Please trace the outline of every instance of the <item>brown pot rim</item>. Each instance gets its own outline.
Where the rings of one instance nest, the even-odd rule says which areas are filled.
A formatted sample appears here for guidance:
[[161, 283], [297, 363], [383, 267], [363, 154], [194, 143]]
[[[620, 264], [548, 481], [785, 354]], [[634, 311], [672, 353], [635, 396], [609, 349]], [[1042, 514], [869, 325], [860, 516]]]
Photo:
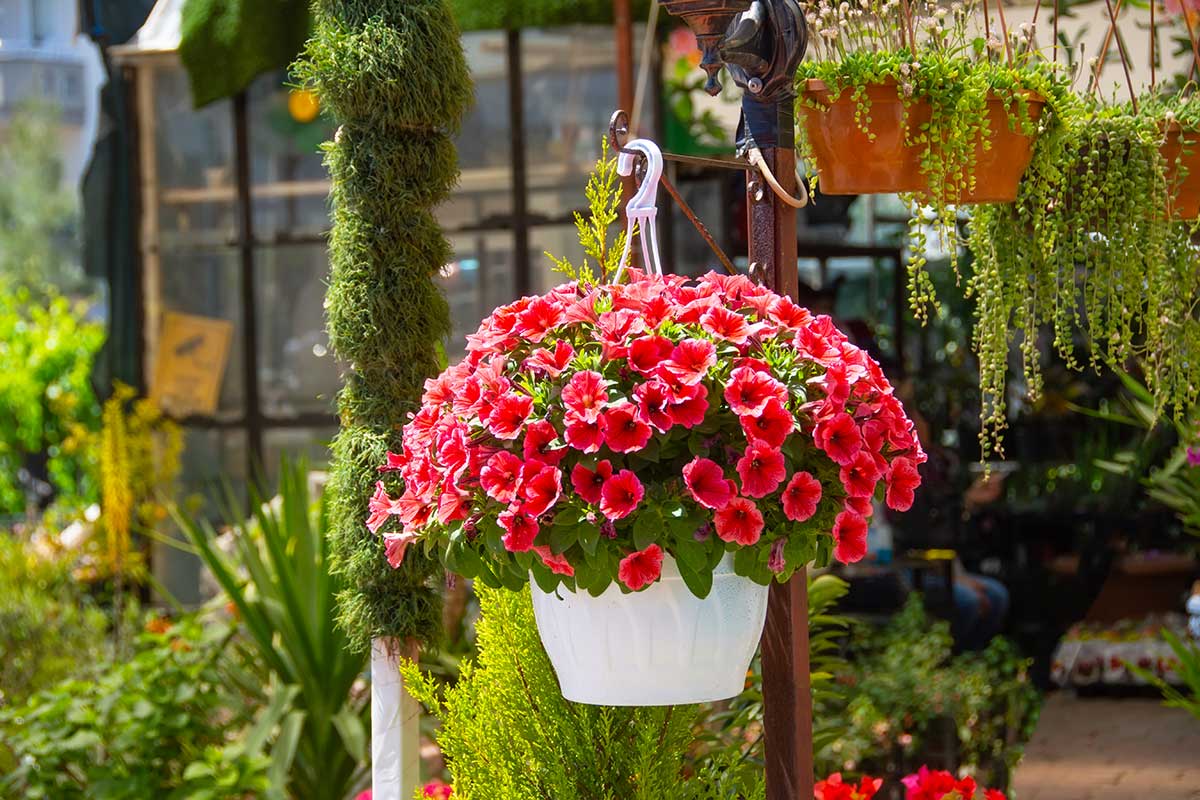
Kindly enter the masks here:
[[[805, 78], [802, 94], [832, 93], [832, 90], [826, 82], [818, 78]], [[895, 78], [889, 77], [882, 81], [869, 83], [866, 87], [869, 93], [872, 89], [881, 90], [885, 89], [894, 90], [898, 83]], [[1021, 89], [1020, 91], [1030, 103], [1044, 106], [1047, 102], [1045, 97], [1030, 89]], [[914, 96], [913, 100], [917, 102], [928, 102], [922, 97]], [[989, 101], [996, 99], [993, 93], [989, 93]], [[901, 100], [897, 96], [895, 100]]]

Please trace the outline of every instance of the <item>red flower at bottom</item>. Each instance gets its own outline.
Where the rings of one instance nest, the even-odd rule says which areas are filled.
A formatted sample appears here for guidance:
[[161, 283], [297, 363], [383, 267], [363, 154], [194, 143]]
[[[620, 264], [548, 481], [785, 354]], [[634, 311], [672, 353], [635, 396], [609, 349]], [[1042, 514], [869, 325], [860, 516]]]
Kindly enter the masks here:
[[864, 776], [858, 786], [843, 782], [841, 773], [833, 773], [825, 780], [818, 782], [814, 788], [814, 794], [815, 800], [871, 800], [882, 785], [882, 779]]
[[864, 517], [850, 510], [845, 510], [837, 515], [833, 529], [833, 535], [836, 542], [834, 554], [839, 561], [846, 564], [854, 563], [862, 559], [867, 551], [867, 522]]
[[553, 573], [569, 577], [574, 576], [575, 572], [572, 566], [563, 554], [554, 554], [549, 546], [534, 546], [532, 549], [541, 559], [544, 565]]
[[651, 544], [644, 550], [633, 552], [620, 561], [618, 572], [618, 577], [622, 583], [632, 591], [637, 591], [648, 585], [657, 581], [661, 574], [661, 569], [664, 555], [660, 546], [656, 544]]
[[423, 786], [422, 793], [423, 797], [435, 800], [450, 800], [453, 795], [453, 790], [451, 786], [439, 780], [433, 780]]

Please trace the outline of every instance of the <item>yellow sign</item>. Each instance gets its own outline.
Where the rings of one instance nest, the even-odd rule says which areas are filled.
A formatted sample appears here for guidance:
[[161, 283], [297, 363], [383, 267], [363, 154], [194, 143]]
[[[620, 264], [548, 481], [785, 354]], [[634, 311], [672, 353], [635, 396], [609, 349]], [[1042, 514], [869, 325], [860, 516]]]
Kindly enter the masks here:
[[212, 415], [216, 412], [233, 333], [233, 324], [228, 320], [203, 317], [175, 312], [165, 312], [162, 317], [151, 397], [164, 411], [176, 417], [198, 414]]

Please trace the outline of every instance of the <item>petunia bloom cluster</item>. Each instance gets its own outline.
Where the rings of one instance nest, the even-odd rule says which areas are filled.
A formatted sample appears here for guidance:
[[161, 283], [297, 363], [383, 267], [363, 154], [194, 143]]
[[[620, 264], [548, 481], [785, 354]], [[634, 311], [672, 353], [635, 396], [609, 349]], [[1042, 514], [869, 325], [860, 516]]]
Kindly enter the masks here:
[[[970, 777], [958, 778], [946, 771], [930, 770], [923, 765], [918, 772], [904, 777], [901, 782], [905, 790], [905, 800], [1005, 800], [1005, 796], [1000, 790], [986, 789], [979, 795], [976, 781]], [[840, 773], [833, 773], [827, 779], [817, 782], [814, 788], [814, 800], [871, 800], [883, 785], [882, 779], [864, 776], [858, 784], [845, 781]]]
[[707, 595], [715, 567], [730, 554], [734, 571], [762, 583], [785, 579], [808, 562], [857, 561], [865, 555], [868, 522], [878, 498], [895, 510], [908, 510], [920, 481], [918, 467], [925, 459], [913, 427], [878, 365], [830, 322], [741, 276], [707, 275], [697, 280], [632, 273], [627, 283], [611, 285], [568, 284], [497, 309], [468, 340], [467, 356], [427, 384], [420, 409], [403, 430], [401, 453], [390, 453], [372, 499], [367, 527], [383, 536], [388, 559], [396, 567], [414, 542], [440, 555], [449, 570], [496, 585], [520, 586], [531, 575], [547, 591], [561, 583], [598, 594], [616, 580], [625, 590], [637, 591], [657, 581], [669, 555], [694, 594]]

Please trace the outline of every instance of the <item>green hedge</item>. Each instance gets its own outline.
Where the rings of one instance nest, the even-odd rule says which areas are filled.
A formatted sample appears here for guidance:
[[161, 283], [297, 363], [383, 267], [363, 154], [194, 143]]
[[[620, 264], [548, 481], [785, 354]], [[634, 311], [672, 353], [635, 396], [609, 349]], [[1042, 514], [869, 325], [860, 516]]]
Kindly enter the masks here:
[[[576, 24], [613, 24], [613, 0], [491, 0], [449, 0], [453, 12], [463, 30], [481, 30], [530, 27], [547, 27]], [[635, 22], [646, 19], [650, 4], [645, 0], [632, 0], [631, 5], [631, 14]]]
[[452, 138], [474, 96], [457, 29], [446, 0], [317, 0], [313, 6], [314, 32], [295, 70], [297, 77], [313, 88], [340, 125], [334, 141], [325, 146], [332, 180], [333, 226], [330, 243], [331, 273], [326, 303], [331, 344], [339, 356], [354, 367], [339, 398], [341, 423], [329, 485], [334, 555], [353, 587], [341, 601], [341, 621], [361, 647], [377, 636], [434, 640], [440, 627], [440, 604], [433, 585], [440, 568], [413, 548], [399, 571], [388, 567], [380, 538], [366, 530], [367, 504], [387, 450], [399, 451], [401, 426], [417, 407], [425, 379], [440, 371], [440, 343], [450, 332], [449, 310], [434, 278], [453, 255], [432, 214], [431, 207], [446, 198], [458, 177]]

